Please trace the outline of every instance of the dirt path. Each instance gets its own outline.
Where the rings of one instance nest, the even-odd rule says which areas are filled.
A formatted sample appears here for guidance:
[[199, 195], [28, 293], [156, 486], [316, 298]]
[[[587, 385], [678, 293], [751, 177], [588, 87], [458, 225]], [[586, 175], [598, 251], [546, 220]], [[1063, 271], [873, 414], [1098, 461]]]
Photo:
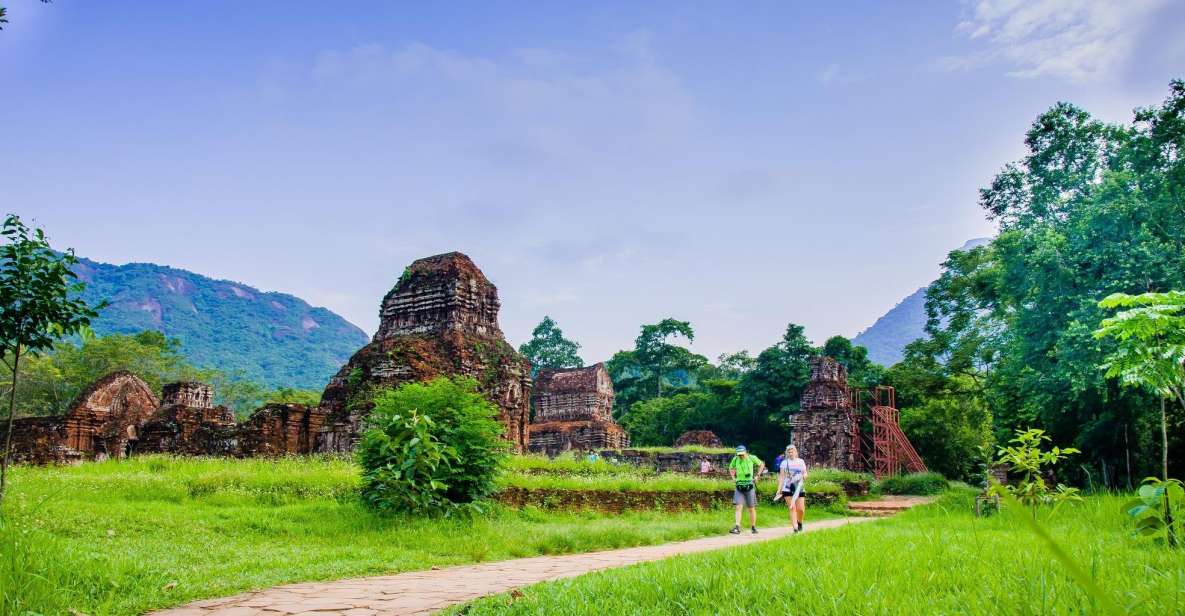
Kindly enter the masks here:
[[[540, 582], [576, 576], [593, 571], [780, 538], [790, 533], [789, 526], [763, 529], [759, 534], [726, 535], [666, 544], [570, 555], [536, 557], [385, 576], [350, 579], [330, 582], [290, 584], [224, 598], [197, 602], [178, 608], [157, 612], [150, 616], [384, 616], [429, 614], [449, 606]], [[816, 531], [875, 519], [854, 517], [806, 523], [803, 531]]]

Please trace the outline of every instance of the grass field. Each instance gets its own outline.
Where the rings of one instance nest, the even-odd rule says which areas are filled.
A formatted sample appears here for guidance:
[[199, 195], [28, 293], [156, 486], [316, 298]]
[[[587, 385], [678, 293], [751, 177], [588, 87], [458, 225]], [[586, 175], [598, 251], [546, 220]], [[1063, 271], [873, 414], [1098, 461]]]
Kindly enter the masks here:
[[[493, 597], [455, 610], [472, 616], [495, 614], [815, 614], [1065, 614], [1102, 613], [1012, 511], [981, 519], [970, 514], [974, 491], [949, 491], [937, 503], [901, 514], [891, 519], [781, 539], [763, 544], [671, 559], [526, 588], [521, 598]], [[1127, 614], [1185, 614], [1185, 554], [1133, 539], [1120, 512], [1121, 496], [1094, 496], [1075, 508], [1065, 510], [1048, 524], [1054, 537]]]
[[[361, 507], [354, 498], [358, 469], [347, 461], [329, 458], [228, 460], [147, 457], [118, 462], [90, 463], [74, 467], [16, 468], [0, 522], [0, 614], [56, 616], [75, 610], [88, 615], [129, 614], [291, 581], [334, 579], [483, 561], [631, 546], [692, 538], [724, 532], [731, 524], [731, 512], [719, 511], [674, 514], [643, 512], [612, 516], [581, 512], [511, 511], [492, 505], [486, 514], [469, 519], [436, 519], [378, 516]], [[761, 525], [785, 524], [785, 508], [762, 505]]]

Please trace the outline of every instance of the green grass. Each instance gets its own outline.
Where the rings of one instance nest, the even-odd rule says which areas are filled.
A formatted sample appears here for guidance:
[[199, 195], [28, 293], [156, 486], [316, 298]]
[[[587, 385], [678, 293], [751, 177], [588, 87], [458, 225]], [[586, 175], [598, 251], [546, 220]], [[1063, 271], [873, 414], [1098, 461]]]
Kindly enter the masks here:
[[594, 462], [587, 461], [584, 457], [560, 456], [553, 458], [537, 454], [510, 456], [505, 467], [511, 473], [530, 474], [606, 475], [655, 475], [654, 468], [636, 466], [632, 464], [612, 462], [601, 458]]
[[872, 486], [874, 481], [873, 476], [869, 473], [864, 473], [840, 469], [826, 468], [814, 468], [809, 470], [809, 477], [808, 484], [818, 481], [827, 481], [838, 484], [846, 481], [853, 482], [865, 482]]
[[[870, 614], [1099, 614], [1096, 605], [1017, 516], [1027, 513], [1014, 511], [979, 519], [970, 514], [975, 491], [962, 489], [946, 493], [935, 503], [888, 519], [722, 551], [687, 556], [528, 587], [517, 601], [502, 595], [479, 601], [463, 609], [470, 616], [496, 614]], [[1074, 508], [1064, 509], [1048, 525], [1055, 540], [1130, 614], [1185, 614], [1185, 553], [1145, 543], [1131, 536], [1128, 523], [1120, 512], [1121, 496], [1094, 496]]]
[[[118, 462], [89, 463], [73, 467], [16, 467], [0, 519], [0, 614], [54, 616], [76, 610], [91, 616], [135, 613], [287, 582], [334, 579], [493, 560], [624, 547], [693, 538], [723, 532], [731, 525], [731, 511], [677, 513], [639, 512], [610, 516], [590, 512], [514, 511], [491, 505], [485, 514], [468, 519], [378, 516], [363, 508], [354, 497], [359, 472], [351, 462], [332, 458], [251, 459], [243, 460], [144, 457]], [[766, 504], [760, 513], [762, 525], [785, 524], [785, 508]]]

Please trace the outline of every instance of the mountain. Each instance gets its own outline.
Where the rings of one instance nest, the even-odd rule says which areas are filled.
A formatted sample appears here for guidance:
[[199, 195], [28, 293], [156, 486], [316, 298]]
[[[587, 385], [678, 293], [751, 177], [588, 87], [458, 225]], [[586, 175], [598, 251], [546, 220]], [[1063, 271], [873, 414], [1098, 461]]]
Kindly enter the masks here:
[[[925, 305], [925, 293], [928, 287], [922, 287], [906, 297], [895, 306], [875, 321], [873, 325], [854, 337], [852, 343], [866, 347], [872, 360], [885, 366], [890, 366], [900, 361], [903, 357], [904, 347], [912, 341], [924, 336], [924, 328], [926, 320]], [[991, 238], [976, 238], [966, 242], [959, 250], [967, 250], [989, 243]]]
[[184, 270], [147, 263], [135, 263], [119, 266], [81, 259], [73, 270], [86, 285], [82, 296], [91, 304], [104, 300], [110, 303], [91, 324], [98, 335], [156, 330], [180, 340], [183, 354], [196, 366], [241, 373], [245, 379], [271, 386], [320, 390], [353, 353], [370, 341], [366, 333], [340, 316], [324, 308], [313, 307], [293, 295], [262, 291], [236, 282], [217, 280]]

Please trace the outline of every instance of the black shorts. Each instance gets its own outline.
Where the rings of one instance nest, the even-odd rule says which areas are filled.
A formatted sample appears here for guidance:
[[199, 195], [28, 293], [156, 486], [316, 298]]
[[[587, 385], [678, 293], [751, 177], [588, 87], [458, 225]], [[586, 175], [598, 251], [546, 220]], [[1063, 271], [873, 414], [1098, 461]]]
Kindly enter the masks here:
[[[794, 493], [794, 488], [788, 491], [784, 490], [780, 494], [785, 498], [789, 498], [793, 497]], [[800, 498], [806, 494], [805, 489], [799, 493]]]

